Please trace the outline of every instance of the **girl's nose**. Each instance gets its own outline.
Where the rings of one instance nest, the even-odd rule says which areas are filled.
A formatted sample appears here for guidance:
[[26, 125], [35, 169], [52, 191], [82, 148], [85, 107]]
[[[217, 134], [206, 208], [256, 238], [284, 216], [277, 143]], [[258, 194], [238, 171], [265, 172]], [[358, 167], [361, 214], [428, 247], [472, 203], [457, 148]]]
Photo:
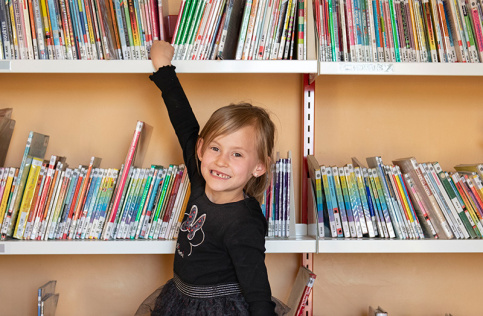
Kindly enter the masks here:
[[220, 153], [220, 156], [219, 154], [216, 160], [216, 164], [219, 166], [227, 166], [227, 159], [226, 154], [222, 153]]

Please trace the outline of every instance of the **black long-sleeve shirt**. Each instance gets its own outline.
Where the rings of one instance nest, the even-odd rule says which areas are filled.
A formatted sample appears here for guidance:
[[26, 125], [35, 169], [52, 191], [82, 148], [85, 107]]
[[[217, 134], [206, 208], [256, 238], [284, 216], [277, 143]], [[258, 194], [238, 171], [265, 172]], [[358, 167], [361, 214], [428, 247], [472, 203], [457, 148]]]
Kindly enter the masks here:
[[205, 193], [205, 182], [199, 171], [195, 155], [197, 138], [199, 133], [199, 126], [188, 100], [176, 75], [174, 66], [166, 66], [161, 68], [149, 78], [160, 88], [172, 124], [174, 128], [183, 152], [184, 161], [187, 168], [191, 184], [191, 194], [177, 241], [174, 263], [174, 271], [182, 281], [195, 285], [213, 285], [231, 283], [239, 283], [245, 298], [249, 305], [251, 315], [274, 315], [274, 304], [271, 300], [271, 292], [265, 262], [265, 236], [267, 228], [267, 224], [257, 200], [252, 197], [248, 197], [240, 201], [224, 204], [216, 204], [210, 201]]

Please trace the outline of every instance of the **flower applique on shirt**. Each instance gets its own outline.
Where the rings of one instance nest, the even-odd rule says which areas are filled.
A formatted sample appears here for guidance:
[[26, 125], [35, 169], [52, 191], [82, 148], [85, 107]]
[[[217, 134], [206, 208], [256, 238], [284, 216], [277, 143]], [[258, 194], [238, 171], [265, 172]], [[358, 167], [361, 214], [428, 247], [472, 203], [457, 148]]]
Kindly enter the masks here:
[[206, 214], [201, 215], [197, 219], [198, 211], [198, 207], [195, 205], [193, 205], [186, 220], [181, 224], [180, 231], [187, 233], [187, 238], [190, 246], [190, 250], [188, 256], [190, 256], [192, 252], [193, 247], [197, 247], [203, 243], [205, 238], [205, 234], [202, 228], [205, 222], [206, 218]]

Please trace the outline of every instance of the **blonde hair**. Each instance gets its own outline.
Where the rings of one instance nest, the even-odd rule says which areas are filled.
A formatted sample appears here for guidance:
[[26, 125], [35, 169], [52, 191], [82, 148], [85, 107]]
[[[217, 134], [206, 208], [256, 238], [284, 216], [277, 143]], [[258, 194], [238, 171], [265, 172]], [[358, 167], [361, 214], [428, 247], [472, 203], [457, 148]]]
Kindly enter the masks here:
[[255, 130], [256, 137], [255, 141], [257, 150], [258, 158], [266, 168], [265, 174], [259, 177], [252, 177], [245, 186], [245, 192], [260, 201], [264, 192], [270, 183], [271, 175], [271, 166], [273, 153], [275, 134], [275, 126], [266, 110], [248, 103], [240, 103], [236, 104], [231, 104], [218, 109], [211, 116], [205, 125], [200, 134], [198, 139], [203, 139], [203, 144], [201, 148], [201, 153], [204, 153], [208, 146], [216, 137], [229, 134], [247, 126], [252, 126]]

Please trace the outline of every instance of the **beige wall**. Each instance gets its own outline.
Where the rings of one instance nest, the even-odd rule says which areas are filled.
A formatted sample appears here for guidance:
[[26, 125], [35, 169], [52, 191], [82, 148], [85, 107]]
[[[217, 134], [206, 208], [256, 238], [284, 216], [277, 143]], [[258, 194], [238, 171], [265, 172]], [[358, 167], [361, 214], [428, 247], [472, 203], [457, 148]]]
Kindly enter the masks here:
[[[331, 76], [318, 78], [316, 82], [316, 158], [328, 165], [344, 165], [353, 155], [362, 160], [367, 156], [380, 155], [387, 164], [394, 158], [414, 156], [420, 161], [437, 160], [449, 171], [455, 163], [482, 161], [482, 124], [483, 109], [480, 105], [482, 78], [456, 77], [409, 77]], [[51, 135], [47, 156], [52, 154], [65, 155], [72, 166], [86, 163], [92, 155], [103, 157], [102, 167], [121, 166], [137, 119], [144, 120], [154, 128], [144, 165], [181, 163], [180, 153], [157, 90], [144, 75], [85, 74], [81, 75], [55, 74], [0, 74], [0, 107], [14, 107], [13, 116], [17, 123], [6, 162], [8, 166], [19, 166], [28, 131], [33, 130]], [[394, 315], [443, 315], [446, 311], [458, 315], [480, 315], [479, 285], [482, 254], [314, 254], [314, 270], [318, 275], [314, 290], [314, 315], [366, 315], [368, 305], [382, 305]], [[0, 315], [36, 315], [36, 288], [50, 279], [57, 279], [60, 296], [58, 315], [132, 315], [142, 299], [171, 276], [172, 255], [131, 255], [27, 256], [1, 256]], [[273, 112], [279, 132], [277, 149], [283, 153], [291, 149], [296, 159], [294, 166], [299, 166], [302, 75], [190, 75], [180, 74], [180, 78], [202, 125], [213, 110], [222, 105], [243, 100], [267, 107]], [[297, 254], [268, 254], [266, 260], [274, 294], [283, 300], [287, 299], [301, 256]], [[300, 183], [300, 174], [295, 169], [296, 183]]]

